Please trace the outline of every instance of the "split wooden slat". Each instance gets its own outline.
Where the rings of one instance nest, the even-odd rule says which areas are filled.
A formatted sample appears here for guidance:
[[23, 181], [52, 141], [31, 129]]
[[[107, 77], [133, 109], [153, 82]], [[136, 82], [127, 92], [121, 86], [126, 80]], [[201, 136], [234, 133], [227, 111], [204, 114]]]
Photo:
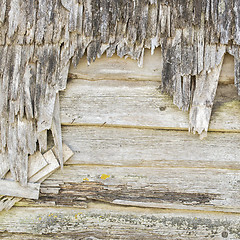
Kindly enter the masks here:
[[[54, 149], [50, 150], [43, 155], [41, 153], [37, 153], [32, 156], [30, 156], [29, 160], [31, 169], [29, 172], [30, 182], [36, 182], [40, 183], [50, 176], [54, 171], [60, 167], [60, 165], [58, 161], [53, 153], [54, 150], [55, 153], [55, 148], [52, 148]], [[21, 195], [23, 196], [19, 195], [17, 197], [13, 197], [12, 198], [12, 194], [11, 197], [7, 197], [3, 196], [0, 199], [0, 211], [5, 210], [3, 209], [8, 210], [18, 202], [22, 200], [22, 198], [27, 196]], [[64, 164], [73, 154], [73, 153], [69, 147], [65, 144], [63, 144], [63, 158]], [[7, 179], [11, 179], [11, 174], [9, 173], [6, 177]], [[14, 188], [13, 191], [15, 191]]]
[[[47, 181], [47, 185], [41, 188], [47, 188], [52, 201], [63, 198], [73, 199], [77, 196], [83, 199], [94, 200], [120, 205], [140, 207], [176, 209], [228, 212], [240, 213], [240, 170], [218, 169], [182, 168], [156, 168], [139, 167], [95, 166], [86, 166], [76, 165], [74, 166], [65, 166], [64, 172], [58, 171], [53, 174]], [[54, 195], [55, 189], [55, 182], [61, 181], [58, 197]], [[51, 187], [52, 185], [53, 191], [51, 195]]]
[[9, 170], [9, 164], [8, 160], [6, 156], [6, 154], [2, 154], [1, 152], [0, 157], [0, 164], [1, 162], [0, 167], [0, 178], [4, 178], [7, 173]]
[[[60, 167], [60, 164], [58, 160], [54, 154], [56, 151], [56, 147], [55, 147], [44, 154], [43, 155], [44, 157], [48, 163], [48, 165], [38, 173], [28, 180], [31, 182], [42, 182], [47, 178], [55, 171]], [[66, 163], [70, 157], [71, 158], [73, 155], [73, 153], [69, 147], [65, 144], [63, 144], [63, 163]]]
[[39, 198], [40, 184], [38, 183], [28, 183], [26, 187], [21, 186], [18, 182], [9, 180], [6, 180], [0, 179], [0, 195], [4, 195], [14, 197], [20, 197], [24, 198], [37, 199]]
[[28, 173], [28, 177], [30, 178], [32, 177], [40, 171], [45, 167], [49, 164], [48, 163], [40, 152], [37, 152], [33, 155], [29, 156], [29, 164], [28, 169], [29, 167]]

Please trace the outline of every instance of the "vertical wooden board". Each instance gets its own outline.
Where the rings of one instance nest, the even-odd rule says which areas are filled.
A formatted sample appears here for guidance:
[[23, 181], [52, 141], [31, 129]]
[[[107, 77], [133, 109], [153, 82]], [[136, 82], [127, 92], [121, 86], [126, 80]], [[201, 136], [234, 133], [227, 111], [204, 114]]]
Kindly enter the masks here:
[[9, 170], [9, 165], [8, 160], [6, 156], [6, 154], [2, 154], [1, 152], [0, 157], [0, 164], [1, 162], [0, 167], [0, 178], [4, 178], [5, 176]]
[[182, 131], [173, 131], [142, 129], [122, 128], [104, 127], [91, 127], [69, 126], [62, 126], [63, 135], [63, 139], [70, 147], [75, 154], [69, 161], [68, 164], [84, 164], [120, 166], [133, 166], [186, 167], [221, 168], [240, 169], [239, 154], [239, 148], [238, 144], [240, 140], [240, 135], [237, 133], [208, 133], [208, 137], [201, 141], [198, 136]]

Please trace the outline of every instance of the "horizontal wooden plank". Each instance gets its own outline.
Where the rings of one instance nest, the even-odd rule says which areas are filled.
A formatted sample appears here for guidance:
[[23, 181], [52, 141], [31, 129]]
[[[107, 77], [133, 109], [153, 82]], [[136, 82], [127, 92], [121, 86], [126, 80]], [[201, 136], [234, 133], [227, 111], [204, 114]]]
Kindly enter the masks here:
[[[118, 80], [122, 79], [129, 80], [136, 80], [159, 81], [161, 80], [162, 64], [162, 56], [160, 48], [157, 48], [152, 56], [150, 50], [145, 49], [144, 62], [143, 67], [139, 68], [136, 61], [129, 58], [120, 58], [114, 54], [111, 58], [107, 58], [106, 56], [102, 56], [89, 66], [87, 64], [87, 60], [86, 55], [83, 57], [77, 67], [71, 66], [69, 74], [69, 78], [77, 78], [91, 80], [109, 79], [114, 80]], [[234, 61], [233, 57], [226, 53], [224, 60], [222, 69], [220, 77], [220, 82], [226, 84], [233, 83], [234, 79]]]
[[98, 127], [62, 126], [63, 141], [73, 150], [74, 154], [67, 164], [75, 164], [123, 166], [135, 166], [172, 167], [215, 168], [240, 169], [240, 154], [239, 150], [240, 134], [236, 133], [218, 133], [214, 132], [208, 133], [208, 137], [201, 141], [198, 136], [184, 131], [172, 131], [145, 129], [119, 128]]
[[240, 221], [238, 215], [230, 214], [225, 215], [221, 214], [202, 213], [172, 212], [162, 210], [154, 211], [143, 209], [130, 208], [126, 209], [113, 207], [109, 205], [97, 204], [88, 209], [82, 210], [67, 208], [15, 208], [8, 212], [0, 214], [0, 237], [7, 240], [34, 239], [38, 240], [53, 239], [62, 239], [66, 240], [75, 239], [96, 239], [94, 240], [103, 239], [149, 239], [153, 240], [158, 239], [164, 240], [175, 239], [183, 240], [188, 239], [240, 239]]
[[26, 187], [21, 186], [18, 182], [7, 180], [0, 179], [0, 195], [4, 195], [14, 197], [28, 198], [33, 199], [38, 199], [39, 195], [40, 188], [40, 184], [36, 183], [28, 183]]
[[[69, 199], [69, 205], [74, 205], [74, 199], [76, 203], [83, 201], [94, 200], [120, 205], [156, 208], [179, 209], [230, 212], [240, 212], [240, 170], [212, 169], [186, 168], [169, 168], [125, 167], [86, 166], [76, 165], [74, 166], [66, 166], [63, 171], [58, 171], [46, 180], [41, 186], [41, 193], [40, 201], [48, 199], [56, 202]], [[44, 192], [47, 188], [47, 193]]]
[[[102, 125], [102, 124], [123, 126], [161, 128], [176, 129], [183, 129], [187, 130], [189, 126], [188, 113], [180, 110], [172, 103], [172, 98], [165, 95], [160, 92], [158, 82], [140, 81], [133, 82], [121, 81], [99, 81], [71, 80], [68, 84], [66, 91], [62, 92], [60, 97], [61, 105], [61, 114], [62, 124], [66, 125], [75, 124], [95, 124]], [[210, 130], [233, 131], [240, 131], [240, 103], [235, 86], [233, 85], [219, 85], [210, 125]]]

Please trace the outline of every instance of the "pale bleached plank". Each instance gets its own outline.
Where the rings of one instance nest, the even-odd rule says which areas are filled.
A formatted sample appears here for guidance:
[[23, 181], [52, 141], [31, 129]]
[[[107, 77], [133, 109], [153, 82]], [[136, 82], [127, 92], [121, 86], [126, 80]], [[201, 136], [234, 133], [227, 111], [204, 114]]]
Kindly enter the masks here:
[[[139, 81], [134, 82], [124, 81], [97, 81], [71, 80], [68, 84], [66, 91], [61, 93], [61, 116], [62, 124], [66, 125], [77, 124], [101, 124], [126, 126], [176, 129], [183, 129], [187, 130], [189, 127], [188, 113], [180, 110], [172, 103], [172, 98], [166, 95], [162, 94], [158, 88], [159, 82]], [[237, 94], [237, 90], [234, 85], [219, 85], [210, 123], [210, 130], [233, 131], [240, 131], [240, 104]]]
[[220, 77], [220, 83], [227, 84], [233, 84], [234, 82], [234, 57], [229, 54], [225, 54], [225, 55], [221, 72]]
[[[59, 161], [58, 160], [55, 155], [56, 150], [56, 146], [52, 149], [51, 149], [43, 155], [44, 159], [47, 161], [48, 165], [43, 168], [42, 170], [38, 172], [29, 179], [30, 182], [42, 182], [47, 178], [56, 170], [60, 167]], [[73, 153], [71, 149], [65, 144], [62, 145], [63, 155], [63, 163], [65, 163], [67, 162], [69, 158], [73, 156]]]
[[192, 212], [173, 212], [161, 210], [152, 210], [143, 209], [114, 207], [106, 204], [92, 204], [91, 208], [81, 210], [68, 208], [15, 208], [8, 212], [0, 215], [0, 237], [10, 240], [31, 239], [43, 240], [48, 239], [86, 239], [126, 239], [130, 240], [135, 239], [162, 239], [166, 240], [179, 239], [189, 239], [193, 240], [198, 239], [239, 239], [239, 225], [240, 223], [239, 216], [235, 214], [220, 214]]
[[[48, 194], [51, 194], [51, 187], [55, 193], [54, 183], [59, 181], [63, 182], [59, 186], [59, 195], [55, 198], [66, 198], [70, 199], [76, 196], [88, 199], [102, 201], [120, 205], [159, 208], [194, 210], [216, 211], [225, 212], [240, 212], [240, 184], [237, 183], [240, 181], [240, 170], [216, 169], [184, 168], [161, 168], [143, 167], [87, 166], [76, 165], [74, 166], [66, 166], [63, 171], [56, 171], [47, 181], [47, 186], [42, 185], [41, 189], [48, 188]], [[50, 199], [54, 200], [53, 193]]]
[[72, 65], [69, 73], [69, 78], [79, 78], [92, 80], [101, 79], [109, 79], [113, 80], [120, 79], [135, 80], [133, 79], [144, 80], [148, 80], [146, 81], [153, 80], [158, 81], [161, 79], [162, 65], [162, 59], [161, 52], [160, 48], [157, 48], [154, 55], [151, 55], [150, 49], [145, 51], [144, 62], [143, 68], [138, 67], [137, 61], [133, 60], [129, 58], [125, 59], [126, 58], [121, 58], [115, 55], [110, 58], [105, 57], [107, 56], [102, 56], [89, 66], [87, 64], [86, 54], [83, 58], [75, 69]]
[[29, 156], [28, 175], [29, 179], [30, 178], [40, 171], [41, 170], [48, 165], [47, 161], [45, 159], [41, 153], [42, 152], [37, 152], [33, 155]]
[[[106, 56], [102, 56], [89, 66], [87, 64], [86, 54], [82, 59], [76, 68], [71, 66], [69, 74], [69, 78], [77, 78], [90, 80], [105, 79], [118, 80], [122, 79], [129, 80], [138, 80], [157, 81], [161, 81], [162, 63], [162, 57], [160, 48], [157, 48], [152, 56], [150, 50], [145, 49], [144, 61], [143, 68], [138, 68], [137, 61], [130, 59], [120, 58], [114, 54], [111, 58], [107, 58]], [[220, 82], [225, 84], [234, 83], [234, 60], [232, 55], [226, 54], [223, 64], [222, 70], [220, 76]]]
[[33, 199], [37, 199], [39, 198], [40, 184], [38, 183], [28, 183], [26, 187], [21, 186], [18, 182], [13, 181], [9, 180], [5, 180], [1, 179], [0, 182], [0, 195], [4, 195], [14, 197], [28, 198]]
[[98, 127], [62, 126], [63, 135], [63, 139], [68, 146], [72, 149], [75, 154], [68, 162], [68, 164], [84, 164], [120, 166], [145, 166], [168, 167], [180, 167], [219, 168], [240, 169], [240, 155], [239, 148], [240, 134], [236, 133], [218, 133], [214, 132], [208, 133], [208, 137], [200, 141], [198, 136], [189, 133], [185, 131], [169, 131], [163, 130], [141, 129], [124, 128]]

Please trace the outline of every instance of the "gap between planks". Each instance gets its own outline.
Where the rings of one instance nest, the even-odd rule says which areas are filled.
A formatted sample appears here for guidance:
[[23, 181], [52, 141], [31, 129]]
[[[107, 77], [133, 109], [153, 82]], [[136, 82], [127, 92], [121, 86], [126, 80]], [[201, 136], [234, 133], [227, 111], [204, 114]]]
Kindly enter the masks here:
[[[136, 165], [114, 165], [114, 162], [112, 165], [106, 164], [86, 164], [70, 163], [65, 163], [64, 166], [77, 166], [82, 167], [98, 167], [109, 168], [113, 167], [124, 168], [136, 168], [140, 169], [152, 168], [156, 169], [156, 167], [157, 166], [147, 165], [142, 166]], [[223, 170], [236, 171], [240, 171], [240, 169], [229, 168], [223, 167], [216, 167], [218, 168], [210, 167], [185, 167], [187, 166], [179, 167], [170, 167], [166, 166], [160, 167], [158, 166], [157, 168], [160, 169], [191, 169], [198, 170], [196, 169], [203, 170], [201, 169], [208, 170], [217, 170], [215, 169]], [[171, 161], [175, 161], [173, 160], [168, 160]], [[63, 171], [64, 173], [64, 168]], [[154, 161], [153, 159], [152, 161]]]
[[95, 200], [90, 200], [87, 204], [87, 208], [85, 208], [77, 206], [64, 206], [60, 205], [60, 206], [55, 205], [51, 206], [46, 206], [28, 203], [29, 202], [24, 202], [25, 198], [22, 201], [15, 203], [14, 207], [12, 208], [17, 209], [28, 208], [45, 209], [49, 209], [49, 211], [62, 209], [65, 210], [79, 209], [82, 211], [97, 209], [110, 209], [114, 211], [118, 210], [121, 211], [123, 210], [128, 211], [134, 213], [144, 213], [146, 212], [154, 214], [161, 213], [168, 213], [175, 214], [179, 213], [186, 214], [201, 214], [222, 215], [233, 215], [240, 216], [240, 212], [236, 212], [229, 210], [228, 212], [219, 210], [216, 211], [212, 210], [213, 211], [204, 209], [200, 210], [199, 210], [183, 208], [182, 209], [176, 208], [170, 208], [152, 207], [142, 206], [118, 204], [111, 203], [103, 201]]
[[[125, 125], [109, 124], [105, 123], [101, 124], [86, 124], [76, 123], [72, 122], [74, 123], [61, 123], [62, 126], [67, 126], [72, 127], [70, 126], [88, 127], [97, 127], [104, 128], [102, 127], [109, 128], [122, 128], [141, 129], [147, 129], [154, 130], [171, 131], [181, 131], [188, 132], [190, 133], [188, 128], [178, 128], [170, 127], [144, 126]], [[227, 133], [240, 133], [240, 129], [208, 129], [208, 132], [212, 132]]]

